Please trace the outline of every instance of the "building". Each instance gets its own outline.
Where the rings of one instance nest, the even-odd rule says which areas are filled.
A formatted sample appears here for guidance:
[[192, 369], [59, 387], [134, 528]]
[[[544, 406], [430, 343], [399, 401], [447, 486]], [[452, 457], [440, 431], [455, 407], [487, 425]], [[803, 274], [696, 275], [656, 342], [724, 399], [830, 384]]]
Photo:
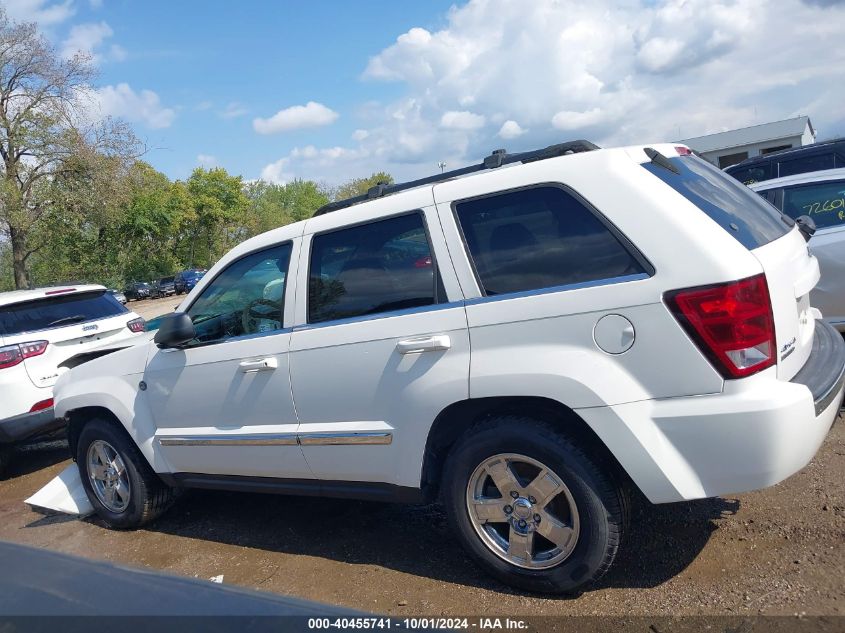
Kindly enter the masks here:
[[807, 115], [794, 118], [746, 127], [708, 135], [686, 139], [680, 142], [699, 152], [704, 158], [720, 168], [724, 168], [740, 162], [748, 158], [794, 147], [799, 147], [815, 142], [816, 133]]

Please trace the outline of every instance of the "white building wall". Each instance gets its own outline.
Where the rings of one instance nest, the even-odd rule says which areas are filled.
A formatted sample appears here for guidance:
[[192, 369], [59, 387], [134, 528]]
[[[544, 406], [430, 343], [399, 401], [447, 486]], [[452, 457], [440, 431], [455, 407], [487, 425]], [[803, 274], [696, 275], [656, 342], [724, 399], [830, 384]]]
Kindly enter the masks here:
[[717, 166], [719, 157], [735, 154], [742, 152], [748, 152], [748, 158], [760, 155], [764, 149], [786, 145], [793, 147], [799, 147], [808, 143], [803, 138], [809, 135], [809, 129], [804, 136], [799, 135], [749, 144], [718, 150], [702, 153], [703, 157]]

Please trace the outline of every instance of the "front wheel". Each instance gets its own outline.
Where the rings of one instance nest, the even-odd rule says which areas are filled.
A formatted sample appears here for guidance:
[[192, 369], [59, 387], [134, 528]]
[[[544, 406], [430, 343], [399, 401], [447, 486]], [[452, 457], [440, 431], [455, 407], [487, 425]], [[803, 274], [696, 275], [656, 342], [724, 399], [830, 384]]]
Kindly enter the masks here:
[[448, 457], [443, 480], [444, 499], [451, 522], [459, 540], [482, 568], [506, 584], [530, 591], [553, 593], [570, 593], [603, 575], [615, 559], [624, 528], [624, 491], [610, 472], [565, 436], [543, 422], [519, 416], [502, 416], [477, 426], [457, 443]]
[[173, 489], [165, 485], [153, 471], [135, 444], [122, 429], [107, 420], [95, 419], [87, 423], [81, 431], [77, 445], [77, 463], [86, 493], [96, 512], [110, 527], [119, 529], [136, 528], [156, 518], [169, 507], [174, 497]]

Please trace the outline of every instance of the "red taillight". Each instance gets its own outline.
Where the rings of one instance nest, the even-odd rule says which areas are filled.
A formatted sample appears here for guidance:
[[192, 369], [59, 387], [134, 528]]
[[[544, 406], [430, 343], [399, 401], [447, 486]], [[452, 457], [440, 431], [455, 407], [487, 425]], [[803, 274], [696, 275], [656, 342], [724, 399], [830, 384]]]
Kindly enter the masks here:
[[45, 352], [48, 346], [48, 341], [35, 341], [20, 344], [19, 346], [24, 359], [41, 355]]
[[127, 324], [127, 328], [134, 333], [140, 333], [144, 331], [145, 327], [145, 320], [139, 317], [128, 322]]
[[0, 348], [0, 369], [8, 368], [17, 365], [23, 361], [23, 356], [18, 345], [13, 345]]
[[54, 404], [53, 398], [48, 398], [50, 399], [43, 400], [33, 405], [30, 410], [31, 413], [48, 409], [53, 408]]
[[670, 308], [692, 338], [725, 378], [739, 378], [748, 376], [775, 364], [775, 329], [770, 297], [765, 275], [761, 274], [756, 276], [730, 283], [681, 290], [667, 293], [666, 298]]
[[68, 288], [64, 289], [59, 289], [47, 291], [45, 292], [45, 296], [49, 296], [54, 295], [67, 293], [71, 292], [75, 292], [77, 290], [74, 288]]
[[692, 151], [687, 147], [683, 146], [677, 146], [673, 149], [675, 149], [679, 156], [687, 156], [692, 155]]
[[414, 268], [426, 268], [432, 266], [432, 260], [431, 256], [425, 256], [417, 259], [414, 263]]

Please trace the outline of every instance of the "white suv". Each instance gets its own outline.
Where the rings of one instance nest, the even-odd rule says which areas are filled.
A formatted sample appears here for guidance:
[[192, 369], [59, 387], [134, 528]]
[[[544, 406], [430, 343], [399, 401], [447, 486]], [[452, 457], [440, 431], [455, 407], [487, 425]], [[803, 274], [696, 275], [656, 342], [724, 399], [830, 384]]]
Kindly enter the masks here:
[[326, 206], [311, 219], [271, 231], [239, 245], [208, 272], [150, 342], [83, 364], [62, 377], [56, 387], [56, 413], [69, 417], [71, 446], [91, 501], [108, 526], [127, 529], [153, 519], [168, 506], [176, 486], [409, 501], [429, 500], [439, 489], [458, 538], [483, 568], [508, 584], [535, 591], [567, 592], [602, 575], [614, 561], [627, 521], [626, 490], [633, 485], [658, 504], [771, 486], [808, 464], [825, 437], [842, 402], [845, 343], [807, 302], [820, 273], [798, 226], [744, 186], [678, 146], [666, 145], [604, 149], [579, 141], [517, 155], [496, 152], [478, 166], [402, 185], [377, 185], [365, 196]]
[[56, 287], [0, 293], [0, 471], [7, 465], [11, 447], [14, 443], [61, 427], [64, 421], [53, 414], [53, 386], [59, 376], [75, 363], [97, 354], [95, 348], [129, 339], [144, 330], [144, 320], [121, 305], [102, 285], [79, 285], [74, 287]]

